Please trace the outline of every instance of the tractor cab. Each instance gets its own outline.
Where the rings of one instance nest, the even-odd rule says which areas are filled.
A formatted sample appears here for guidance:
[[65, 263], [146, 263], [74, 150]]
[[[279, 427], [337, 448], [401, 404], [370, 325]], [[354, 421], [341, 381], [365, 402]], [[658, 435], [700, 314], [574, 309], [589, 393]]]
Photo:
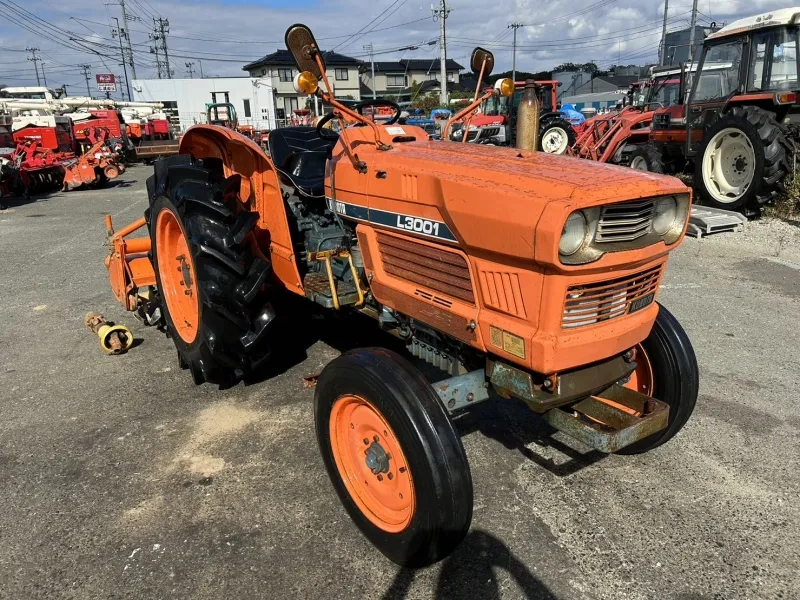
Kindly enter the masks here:
[[[664, 106], [655, 112], [650, 139], [655, 146], [648, 169], [658, 172], [679, 172], [688, 168], [695, 172], [695, 184], [704, 202], [717, 208], [736, 210], [755, 217], [762, 205], [773, 201], [782, 188], [782, 180], [789, 171], [788, 157], [793, 149], [785, 126], [800, 118], [797, 96], [800, 86], [798, 79], [798, 29], [800, 10], [798, 6], [738, 20], [710, 35], [705, 41], [698, 64], [682, 66], [679, 80], [672, 85], [677, 87], [679, 102], [674, 102], [673, 92], [665, 91], [657, 101]], [[665, 68], [659, 71], [674, 80], [678, 74], [677, 68]]]

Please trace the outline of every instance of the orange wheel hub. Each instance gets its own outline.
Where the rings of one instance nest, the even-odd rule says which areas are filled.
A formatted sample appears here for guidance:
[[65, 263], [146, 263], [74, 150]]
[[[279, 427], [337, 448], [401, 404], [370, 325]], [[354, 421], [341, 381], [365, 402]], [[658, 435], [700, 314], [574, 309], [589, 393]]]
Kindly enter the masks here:
[[156, 224], [156, 245], [157, 263], [161, 284], [161, 294], [165, 301], [174, 326], [181, 339], [188, 344], [193, 342], [197, 335], [199, 323], [199, 303], [197, 295], [197, 284], [193, 262], [184, 233], [176, 215], [170, 209], [164, 209], [159, 213]]
[[365, 399], [352, 395], [345, 395], [335, 401], [330, 418], [330, 434], [333, 456], [340, 476], [349, 494], [364, 516], [374, 525], [384, 531], [391, 533], [401, 532], [408, 526], [414, 514], [416, 501], [412, 477], [408, 464], [397, 438], [381, 413]]
[[624, 387], [652, 397], [654, 392], [654, 377], [652, 365], [648, 356], [641, 344], [635, 347], [635, 360], [637, 364], [635, 371], [631, 375], [630, 380], [626, 383]]

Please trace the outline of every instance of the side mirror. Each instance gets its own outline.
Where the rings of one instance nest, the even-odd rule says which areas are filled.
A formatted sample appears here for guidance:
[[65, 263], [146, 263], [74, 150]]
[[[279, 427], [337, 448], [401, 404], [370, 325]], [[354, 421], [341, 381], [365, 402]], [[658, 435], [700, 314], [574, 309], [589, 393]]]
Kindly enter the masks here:
[[475, 75], [480, 75], [483, 66], [483, 77], [488, 77], [492, 73], [494, 65], [494, 58], [493, 53], [477, 46], [473, 51], [470, 63], [472, 71]]
[[322, 78], [323, 74], [319, 66], [315, 57], [319, 55], [323, 70], [325, 69], [324, 59], [311, 30], [307, 26], [300, 24], [295, 24], [288, 28], [285, 35], [285, 40], [286, 46], [292, 55], [299, 72], [309, 72], [318, 79]]

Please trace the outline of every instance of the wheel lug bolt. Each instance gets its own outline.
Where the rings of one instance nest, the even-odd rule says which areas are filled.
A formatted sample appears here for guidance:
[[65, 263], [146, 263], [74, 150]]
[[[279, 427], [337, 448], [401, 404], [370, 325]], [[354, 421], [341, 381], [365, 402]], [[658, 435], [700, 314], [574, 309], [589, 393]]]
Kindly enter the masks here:
[[366, 438], [364, 438], [363, 442], [366, 446], [367, 445], [369, 444], [369, 440]]
[[400, 467], [399, 470], [400, 473], [405, 473], [407, 469], [405, 468], [407, 467]]
[[389, 472], [387, 475], [388, 479], [391, 480], [393, 479], [393, 473]]
[[383, 476], [380, 474], [378, 474], [377, 477], [378, 481], [383, 481]]
[[378, 441], [379, 443], [379, 438], [376, 434], [373, 438], [373, 441], [377, 443]]

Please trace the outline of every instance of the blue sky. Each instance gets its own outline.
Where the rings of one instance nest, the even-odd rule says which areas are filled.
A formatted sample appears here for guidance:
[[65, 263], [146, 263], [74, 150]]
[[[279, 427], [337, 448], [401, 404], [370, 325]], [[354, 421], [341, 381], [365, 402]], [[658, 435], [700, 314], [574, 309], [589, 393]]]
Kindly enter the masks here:
[[[363, 45], [373, 43], [377, 60], [437, 57], [438, 46], [423, 46], [419, 50], [398, 52], [398, 48], [438, 39], [438, 24], [431, 19], [430, 0], [199, 0], [125, 0], [132, 17], [130, 28], [138, 77], [155, 77], [155, 55], [150, 52], [153, 17], [169, 18], [168, 48], [175, 77], [186, 77], [188, 61], [199, 74], [201, 61], [204, 75], [242, 75], [241, 66], [283, 46], [283, 35], [287, 26], [298, 21], [310, 24], [322, 46], [360, 59], [367, 58]], [[570, 3], [549, 3], [538, 0], [451, 0], [448, 27], [448, 56], [466, 65], [471, 48], [479, 44], [496, 52], [497, 71], [510, 68], [512, 55], [510, 21], [520, 21], [527, 26], [518, 30], [517, 67], [522, 70], [546, 70], [564, 62], [596, 61], [602, 68], [617, 62], [642, 64], [656, 59], [663, 11], [662, 0], [576, 0]], [[118, 40], [112, 36], [113, 17], [121, 17], [120, 8], [106, 0], [17, 0], [0, 4], [0, 83], [11, 85], [36, 85], [33, 67], [24, 48], [39, 47], [49, 87], [66, 84], [76, 93], [86, 89], [80, 65], [89, 64], [91, 74], [111, 71], [120, 74]], [[699, 23], [723, 22], [785, 6], [779, 2], [760, 0], [715, 2], [699, 0]], [[691, 0], [670, 1], [669, 29], [688, 27]]]

